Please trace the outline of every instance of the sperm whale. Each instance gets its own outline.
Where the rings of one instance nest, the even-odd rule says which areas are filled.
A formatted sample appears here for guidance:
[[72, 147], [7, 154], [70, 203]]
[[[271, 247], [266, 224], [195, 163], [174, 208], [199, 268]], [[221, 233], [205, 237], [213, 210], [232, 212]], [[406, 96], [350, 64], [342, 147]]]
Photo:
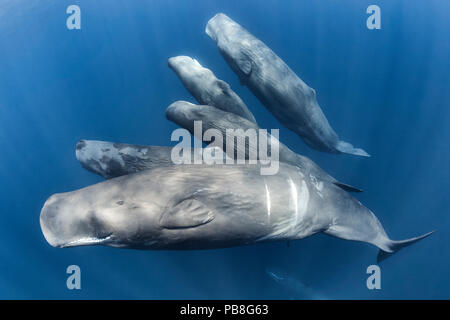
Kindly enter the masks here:
[[[226, 112], [210, 106], [198, 105], [183, 101], [178, 101], [171, 104], [166, 111], [166, 118], [182, 127], [194, 134], [194, 121], [202, 121], [202, 130], [201, 134], [203, 135], [205, 131], [212, 128], [220, 130], [223, 136], [226, 137], [230, 135], [230, 129], [234, 129], [233, 135], [245, 138], [245, 131], [249, 129], [260, 130], [258, 125], [234, 114]], [[335, 184], [347, 191], [361, 192], [361, 190], [352, 186], [338, 181], [324, 171], [315, 163], [310, 159], [304, 156], [297, 154], [282, 143], [278, 141], [279, 149], [279, 161], [303, 168], [307, 172], [318, 178]], [[251, 150], [249, 150], [252, 146], [257, 148], [260, 144], [245, 144], [245, 150], [237, 150], [242, 146], [238, 144], [234, 144], [233, 149], [228, 150], [225, 143], [225, 152], [231, 158], [236, 158], [237, 154], [244, 154], [247, 160]], [[238, 131], [235, 129], [241, 129], [244, 131]], [[201, 136], [196, 138], [202, 139]], [[269, 137], [267, 140], [272, 141]]]
[[242, 100], [231, 88], [225, 81], [218, 79], [210, 69], [205, 68], [196, 60], [187, 56], [178, 56], [169, 58], [168, 63], [169, 67], [175, 72], [185, 87], [198, 102], [203, 105], [209, 105], [228, 112], [236, 114], [252, 122], [257, 123], [254, 117]]
[[299, 135], [308, 146], [321, 151], [333, 153], [344, 153], [362, 156], [370, 156], [362, 149], [353, 147], [350, 143], [340, 140], [338, 136], [329, 123], [317, 101], [315, 91], [304, 82], [288, 67], [284, 61], [262, 42], [237, 23], [224, 14], [220, 13], [208, 21], [206, 28], [207, 35], [215, 41], [220, 53], [231, 68], [238, 76], [242, 84], [248, 87], [251, 91], [281, 124]]
[[380, 248], [379, 260], [409, 245], [427, 237], [430, 233], [411, 239], [399, 241], [391, 240], [374, 214], [348, 193], [333, 184], [312, 177], [300, 168], [280, 163], [278, 173], [270, 176], [261, 176], [259, 165], [185, 165], [162, 167], [114, 178], [79, 190], [54, 195], [47, 199], [41, 211], [40, 220], [41, 229], [48, 243], [55, 247], [67, 247], [85, 245], [104, 245], [124, 248], [147, 249], [210, 249], [252, 244], [267, 241], [297, 240], [322, 232], [343, 239], [367, 242]]

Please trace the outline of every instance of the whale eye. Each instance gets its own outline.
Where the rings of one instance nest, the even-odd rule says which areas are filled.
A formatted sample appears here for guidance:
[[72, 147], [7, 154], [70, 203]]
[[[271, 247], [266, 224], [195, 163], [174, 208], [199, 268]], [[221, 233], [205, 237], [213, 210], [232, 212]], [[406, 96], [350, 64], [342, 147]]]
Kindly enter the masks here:
[[124, 201], [122, 200], [120, 200], [115, 203], [118, 205], [123, 205], [124, 203]]

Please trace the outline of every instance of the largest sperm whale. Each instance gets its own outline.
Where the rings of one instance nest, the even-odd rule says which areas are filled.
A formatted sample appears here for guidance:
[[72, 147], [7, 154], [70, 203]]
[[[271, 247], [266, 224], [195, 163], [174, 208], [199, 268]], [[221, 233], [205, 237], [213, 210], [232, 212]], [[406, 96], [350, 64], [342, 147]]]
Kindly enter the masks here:
[[374, 214], [348, 193], [333, 184], [312, 178], [297, 167], [281, 163], [278, 173], [271, 176], [262, 176], [258, 165], [184, 165], [157, 168], [115, 178], [76, 191], [52, 195], [45, 203], [41, 211], [40, 220], [41, 229], [47, 242], [54, 247], [67, 247], [85, 245], [104, 245], [124, 248], [147, 249], [211, 249], [251, 244], [266, 241], [301, 239], [322, 232], [342, 239], [361, 241], [375, 245], [380, 249], [379, 260], [396, 251], [429, 235], [429, 233], [415, 238], [399, 241], [391, 240]]
[[224, 14], [219, 13], [207, 22], [206, 32], [216, 43], [221, 54], [232, 69], [238, 76], [242, 84], [246, 85], [262, 103], [278, 120], [283, 125], [296, 133], [311, 147], [318, 150], [333, 153], [346, 153], [361, 156], [369, 156], [364, 150], [353, 147], [350, 143], [340, 140], [338, 136], [329, 123], [317, 101], [315, 91], [304, 82], [269, 48], [262, 42], [237, 23]]

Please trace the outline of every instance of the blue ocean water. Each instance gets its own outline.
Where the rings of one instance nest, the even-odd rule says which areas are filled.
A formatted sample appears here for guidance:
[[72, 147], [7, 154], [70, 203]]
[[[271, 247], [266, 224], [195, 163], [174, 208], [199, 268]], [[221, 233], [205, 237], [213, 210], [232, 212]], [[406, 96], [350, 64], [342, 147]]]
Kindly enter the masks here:
[[[1, 0], [0, 5], [0, 229], [0, 299], [149, 299], [222, 298], [289, 299], [289, 293], [266, 273], [267, 268], [275, 268], [306, 284], [322, 295], [334, 299], [450, 299], [448, 268], [450, 261], [450, 145], [450, 2], [443, 0], [418, 1], [396, 0], [294, 1], [263, 0], [216, 1], [208, 0], [97, 1], [79, 0]], [[311, 158], [331, 175], [365, 190], [357, 198], [377, 215], [391, 238], [402, 239], [437, 230], [431, 237], [403, 250], [381, 263], [381, 290], [368, 290], [366, 268], [376, 262], [377, 249], [370, 245], [318, 235], [289, 244], [275, 243], [208, 251], [140, 251], [98, 247], [55, 249], [45, 241], [39, 226], [39, 214], [44, 202], [53, 193], [74, 190], [101, 181], [100, 177], [82, 169], [75, 157], [75, 144], [80, 138], [152, 145], [170, 145], [170, 133], [177, 127], [165, 119], [164, 110], [174, 100], [194, 101], [167, 65], [167, 58], [176, 55], [190, 55], [227, 82], [243, 98], [263, 128], [280, 128], [280, 139], [295, 151]], [[297, 136], [280, 125], [238, 80], [204, 31], [207, 21], [218, 12], [224, 12], [267, 44], [310, 86], [316, 90], [319, 102], [329, 121], [342, 138], [369, 152], [373, 157], [365, 158], [321, 153], [308, 148]], [[66, 268], [73, 264], [79, 265], [82, 273], [82, 290], [68, 290]], [[66, 8], [72, 4], [81, 6], [82, 30], [68, 30]], [[366, 9], [371, 3], [381, 7], [381, 30], [368, 30]]]

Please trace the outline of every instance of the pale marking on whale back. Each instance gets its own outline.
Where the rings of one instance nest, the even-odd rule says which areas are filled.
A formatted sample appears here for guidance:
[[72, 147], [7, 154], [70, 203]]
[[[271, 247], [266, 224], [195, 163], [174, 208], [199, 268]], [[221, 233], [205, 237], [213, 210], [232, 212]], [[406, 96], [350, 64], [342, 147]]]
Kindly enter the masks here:
[[109, 158], [118, 162], [122, 166], [126, 165], [119, 151], [109, 143], [98, 143], [95, 147], [83, 149], [80, 155], [82, 160], [93, 160], [99, 163], [99, 164], [103, 170], [106, 170], [107, 166], [102, 160], [104, 156], [105, 157]]
[[298, 212], [302, 219], [305, 216], [308, 208], [309, 200], [310, 196], [308, 188], [306, 183], [303, 179], [301, 183], [301, 188], [299, 193], [297, 196], [300, 201], [298, 201], [299, 205], [298, 208]]
[[265, 183], [266, 194], [266, 198], [267, 212], [268, 218], [270, 221], [271, 209], [271, 201], [270, 194], [266, 181]]
[[290, 176], [288, 181], [290, 186], [291, 198], [291, 200], [294, 206], [294, 210], [295, 218], [292, 227], [296, 227], [295, 226], [298, 220], [298, 198], [297, 189], [294, 182], [293, 183], [292, 177], [291, 179]]
[[289, 204], [290, 213], [284, 216], [284, 218], [272, 223], [272, 231], [268, 234], [257, 239], [256, 242], [272, 239], [283, 239], [285, 240], [298, 238], [299, 236], [303, 237], [304, 229], [303, 231], [304, 225], [302, 221], [307, 211], [309, 199], [309, 191], [306, 183], [302, 178], [300, 186], [296, 186], [293, 180], [289, 177], [286, 181], [289, 187]]
[[146, 155], [148, 151], [148, 149], [146, 148], [141, 149], [143, 150], [137, 150], [134, 148], [129, 147], [125, 147], [125, 148], [119, 150], [120, 154], [123, 154], [139, 158], [144, 159], [146, 159]]

